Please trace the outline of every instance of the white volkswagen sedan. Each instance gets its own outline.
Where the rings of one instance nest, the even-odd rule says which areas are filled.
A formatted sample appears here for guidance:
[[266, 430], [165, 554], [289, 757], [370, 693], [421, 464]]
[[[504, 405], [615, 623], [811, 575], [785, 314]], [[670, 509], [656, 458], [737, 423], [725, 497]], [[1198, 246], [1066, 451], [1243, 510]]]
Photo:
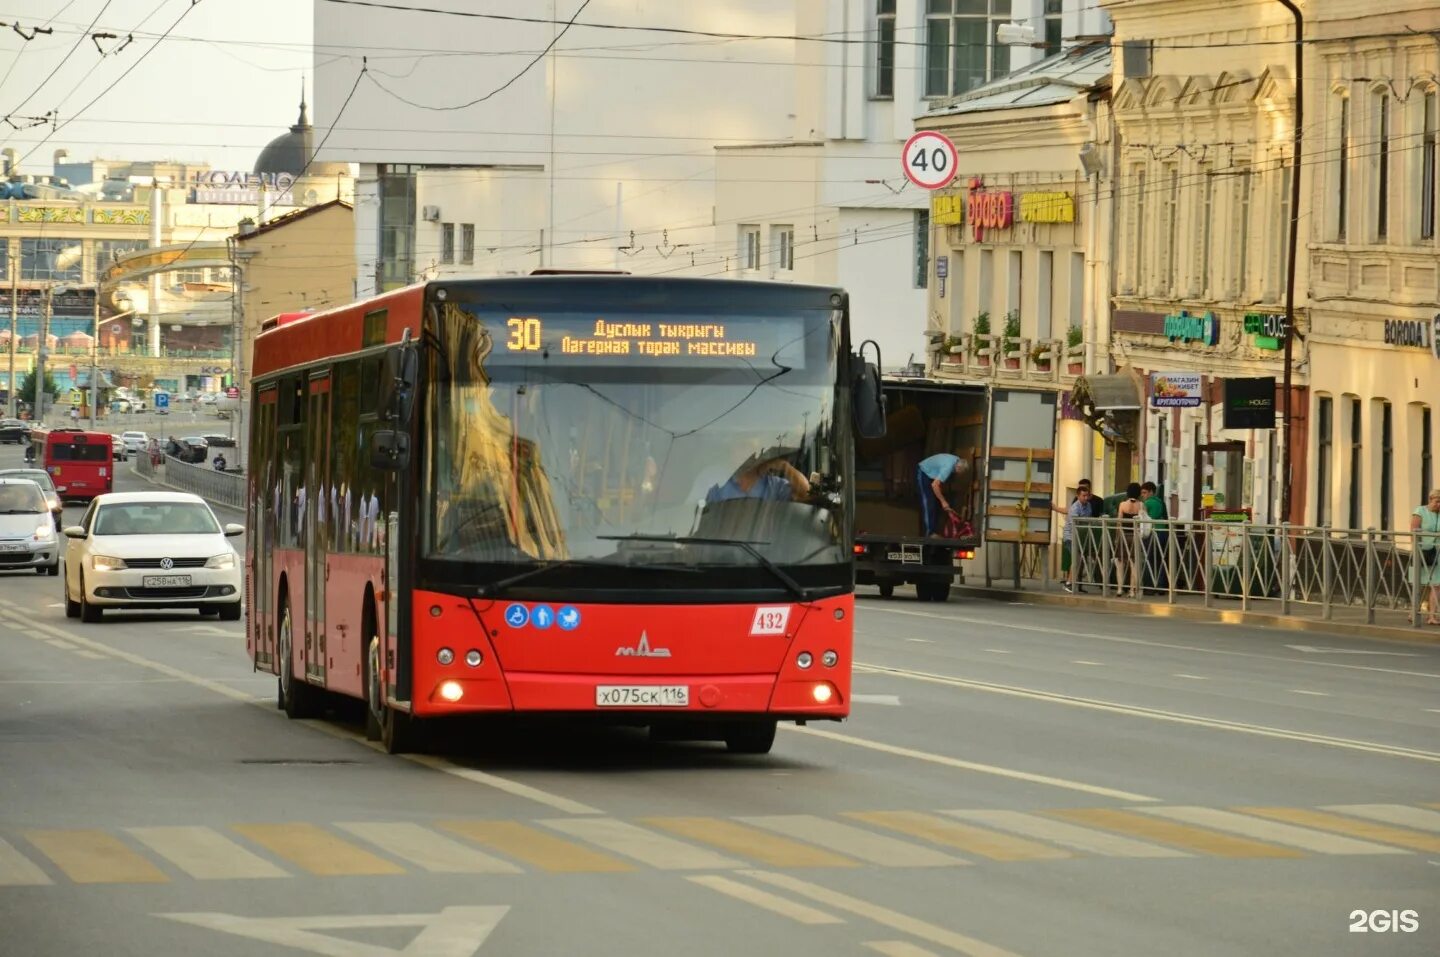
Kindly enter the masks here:
[[243, 534], [243, 525], [220, 525], [207, 503], [198, 496], [179, 492], [149, 491], [99, 495], [89, 506], [80, 525], [66, 528], [64, 591], [67, 616], [90, 622], [99, 621], [105, 608], [191, 608], [232, 621], [241, 618], [242, 572], [238, 555], [226, 538]]

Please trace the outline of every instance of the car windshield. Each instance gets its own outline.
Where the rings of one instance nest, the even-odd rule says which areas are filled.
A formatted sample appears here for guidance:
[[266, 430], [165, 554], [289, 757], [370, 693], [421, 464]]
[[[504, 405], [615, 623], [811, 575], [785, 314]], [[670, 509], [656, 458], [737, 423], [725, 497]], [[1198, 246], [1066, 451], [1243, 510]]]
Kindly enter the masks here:
[[0, 478], [24, 479], [35, 483], [43, 490], [47, 492], [53, 492], [55, 487], [49, 474], [42, 470], [36, 469], [26, 469], [24, 470], [6, 470], [0, 473]]
[[95, 517], [94, 534], [98, 536], [188, 534], [215, 534], [220, 532], [218, 524], [207, 506], [196, 502], [157, 501], [153, 502], [129, 502], [101, 505]]
[[20, 514], [43, 513], [49, 508], [38, 486], [29, 481], [13, 481], [0, 484], [0, 514]]

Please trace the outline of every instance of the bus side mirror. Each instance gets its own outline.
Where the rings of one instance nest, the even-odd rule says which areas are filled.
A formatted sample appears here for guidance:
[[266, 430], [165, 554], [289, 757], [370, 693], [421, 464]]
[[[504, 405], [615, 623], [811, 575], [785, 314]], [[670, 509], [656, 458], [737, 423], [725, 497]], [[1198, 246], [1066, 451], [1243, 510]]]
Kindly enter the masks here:
[[407, 338], [397, 347], [385, 352], [378, 391], [379, 410], [389, 421], [402, 425], [409, 423], [413, 408], [418, 369], [418, 354]]
[[410, 437], [407, 432], [399, 430], [380, 430], [373, 434], [370, 452], [370, 460], [372, 468], [385, 471], [401, 471], [408, 468], [410, 460]]
[[[868, 340], [860, 346], [860, 352], [853, 357], [858, 369], [852, 385], [852, 406], [855, 429], [862, 439], [877, 439], [885, 436], [887, 423], [879, 367], [879, 346]], [[871, 345], [875, 347], [876, 362], [865, 362], [863, 355], [865, 345]]]

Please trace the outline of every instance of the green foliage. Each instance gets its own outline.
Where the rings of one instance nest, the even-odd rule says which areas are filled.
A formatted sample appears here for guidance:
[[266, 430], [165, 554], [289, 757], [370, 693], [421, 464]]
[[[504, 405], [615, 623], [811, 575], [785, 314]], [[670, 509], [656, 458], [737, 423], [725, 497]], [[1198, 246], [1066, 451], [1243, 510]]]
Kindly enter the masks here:
[[1068, 347], [1075, 347], [1081, 345], [1083, 341], [1083, 330], [1078, 326], [1070, 326], [1067, 331], [1066, 342]]
[[[18, 397], [24, 401], [33, 403], [35, 394], [35, 374], [33, 370], [23, 374], [19, 380], [19, 388]], [[58, 386], [51, 372], [47, 369], [44, 376], [43, 389], [47, 396], [55, 396], [58, 391]]]
[[983, 338], [990, 334], [990, 315], [988, 311], [982, 311], [976, 315], [972, 321], [973, 336], [971, 346], [971, 355], [978, 355], [981, 349], [988, 347], [989, 343]]
[[1020, 337], [1021, 333], [1021, 325], [1020, 314], [1013, 310], [1006, 313], [1004, 320], [1004, 336], [1009, 339], [1015, 339]]

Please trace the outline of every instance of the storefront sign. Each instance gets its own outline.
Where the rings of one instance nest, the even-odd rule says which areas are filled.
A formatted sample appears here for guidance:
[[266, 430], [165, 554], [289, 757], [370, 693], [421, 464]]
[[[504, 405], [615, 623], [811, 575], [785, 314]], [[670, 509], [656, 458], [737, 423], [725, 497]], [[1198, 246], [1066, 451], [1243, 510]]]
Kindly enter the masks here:
[[1227, 429], [1275, 429], [1276, 401], [1276, 383], [1273, 377], [1233, 379], [1224, 379], [1223, 427]]
[[966, 204], [965, 218], [971, 224], [975, 241], [982, 241], [984, 230], [1007, 228], [1013, 224], [1014, 210], [1014, 195], [1009, 192], [982, 192], [982, 182], [978, 177], [970, 181]]
[[1202, 403], [1202, 376], [1197, 373], [1173, 372], [1151, 373], [1150, 405], [1155, 408], [1190, 408], [1199, 407]]
[[1385, 320], [1384, 325], [1384, 343], [1400, 347], [1414, 347], [1430, 349], [1429, 323], [1417, 320]]
[[294, 205], [292, 189], [296, 177], [288, 173], [260, 173], [237, 171], [212, 170], [207, 172], [196, 173], [192, 181], [193, 187], [192, 202], [201, 204], [257, 205], [263, 196], [266, 201], [274, 205]]
[[933, 195], [932, 200], [931, 220], [933, 224], [947, 226], [958, 226], [963, 224], [964, 212], [964, 197], [957, 193]]
[[1433, 317], [1433, 326], [1431, 338], [1431, 345], [1434, 356], [1437, 360], [1440, 360], [1440, 312]]
[[948, 256], [941, 255], [936, 257], [936, 261], [935, 265], [938, 284], [938, 298], [944, 298], [946, 289], [946, 280], [948, 276], [948, 267], [949, 261]]
[[1256, 348], [1271, 350], [1282, 350], [1288, 327], [1287, 317], [1282, 314], [1247, 313], [1244, 317], [1244, 333], [1255, 336], [1253, 343]]
[[1215, 346], [1218, 342], [1218, 321], [1213, 312], [1207, 312], [1202, 316], [1191, 315], [1186, 311], [1182, 311], [1178, 314], [1166, 315], [1164, 322], [1164, 334], [1167, 339], [1184, 343], [1197, 342], [1207, 346]]
[[1152, 335], [1164, 335], [1166, 315], [1160, 313], [1146, 312], [1130, 310], [1116, 310], [1111, 328], [1117, 332], [1121, 332]]
[[1063, 192], [1034, 192], [1024, 194], [1021, 198], [1020, 217], [1022, 221], [1037, 223], [1073, 223], [1075, 218], [1074, 202], [1071, 194]]

